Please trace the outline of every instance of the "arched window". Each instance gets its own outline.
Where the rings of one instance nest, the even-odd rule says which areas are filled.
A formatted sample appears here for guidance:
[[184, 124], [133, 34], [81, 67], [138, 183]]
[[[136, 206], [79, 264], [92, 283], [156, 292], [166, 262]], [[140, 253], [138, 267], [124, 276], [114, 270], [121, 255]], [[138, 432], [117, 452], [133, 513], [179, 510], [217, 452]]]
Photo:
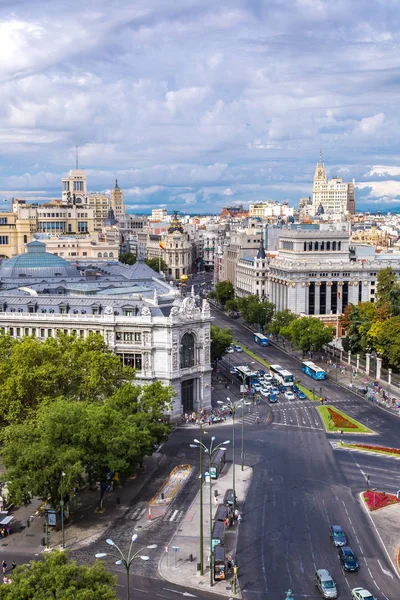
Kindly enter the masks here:
[[330, 241], [327, 241], [326, 244], [326, 250], [329, 251], [330, 249]]
[[100, 252], [98, 252], [98, 257], [102, 257], [102, 253]]
[[108, 253], [106, 252], [104, 252], [103, 257], [108, 257]]
[[195, 362], [195, 357], [194, 338], [193, 334], [189, 333], [185, 333], [181, 340], [180, 353], [180, 368], [188, 368], [194, 366]]
[[109, 257], [114, 257], [114, 256], [113, 252], [110, 252], [109, 255]]
[[335, 252], [336, 248], [336, 241], [333, 241], [332, 244], [332, 250], [334, 250]]

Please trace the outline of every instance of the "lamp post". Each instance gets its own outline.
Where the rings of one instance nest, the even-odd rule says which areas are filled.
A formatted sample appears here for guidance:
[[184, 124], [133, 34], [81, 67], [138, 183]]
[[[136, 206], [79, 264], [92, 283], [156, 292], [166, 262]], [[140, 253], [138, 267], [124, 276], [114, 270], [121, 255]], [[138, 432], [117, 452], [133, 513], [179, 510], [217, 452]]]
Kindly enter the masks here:
[[[149, 556], [139, 554], [145, 549], [153, 549], [158, 546], [154, 544], [143, 547], [135, 553], [132, 553], [132, 547], [138, 536], [134, 534], [131, 539], [131, 543], [129, 549], [128, 554], [124, 555], [120, 548], [114, 543], [112, 539], [106, 539], [106, 543], [116, 549], [119, 553], [111, 553], [111, 556], [118, 559], [115, 564], [119, 565], [123, 564], [126, 570], [127, 580], [127, 600], [130, 600], [130, 580], [129, 576], [130, 572], [130, 568], [132, 564], [135, 559], [140, 559], [144, 561], [149, 560]], [[94, 556], [99, 559], [106, 557], [109, 553], [98, 553]]]
[[66, 548], [65, 547], [65, 543], [64, 524], [64, 508], [63, 487], [63, 479], [66, 475], [63, 471], [61, 474], [60, 496], [61, 519], [62, 539], [62, 549]]
[[202, 376], [200, 376], [200, 402], [199, 419], [199, 423], [200, 431], [199, 429], [200, 459], [200, 475], [199, 479], [200, 483], [200, 575], [203, 576], [204, 572], [204, 543], [203, 520], [203, 451], [202, 447], [203, 431], [202, 403]]
[[[232, 416], [232, 441], [233, 463], [232, 479], [233, 491], [233, 512], [235, 512], [236, 505], [235, 482], [235, 416], [238, 408], [242, 405], [243, 415], [244, 413], [244, 409], [241, 401], [237, 401], [231, 400], [228, 396], [226, 400], [227, 401], [227, 405], [231, 412]], [[218, 401], [219, 405], [224, 403], [222, 401]], [[243, 418], [242, 420], [242, 427], [243, 425]]]
[[208, 470], [209, 480], [209, 507], [210, 529], [210, 552], [209, 556], [210, 574], [210, 587], [214, 586], [213, 585], [213, 571], [212, 548], [212, 492], [211, 469], [212, 460], [215, 454], [219, 450], [225, 450], [224, 445], [230, 443], [228, 440], [218, 445], [214, 445], [215, 437], [212, 435], [209, 447], [208, 447], [202, 442], [200, 440], [194, 439], [195, 444], [191, 444], [191, 447], [195, 448], [199, 448], [203, 450], [207, 454], [209, 466]]

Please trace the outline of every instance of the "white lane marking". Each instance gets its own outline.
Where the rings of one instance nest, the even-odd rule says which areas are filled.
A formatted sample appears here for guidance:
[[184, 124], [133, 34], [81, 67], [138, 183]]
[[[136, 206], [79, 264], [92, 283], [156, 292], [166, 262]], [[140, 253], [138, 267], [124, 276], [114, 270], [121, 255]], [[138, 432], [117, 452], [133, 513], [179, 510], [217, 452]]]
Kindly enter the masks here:
[[384, 573], [389, 576], [393, 579], [393, 577], [392, 573], [388, 570], [384, 568], [383, 567], [380, 561], [379, 560], [378, 558], [377, 561], [383, 573]]
[[178, 513], [178, 509], [177, 508], [169, 519], [170, 522], [172, 522], [177, 514]]
[[[148, 594], [149, 593], [148, 591], [136, 588], [130, 588], [133, 589], [135, 591], [146, 593]], [[125, 587], [124, 585], [123, 587]]]

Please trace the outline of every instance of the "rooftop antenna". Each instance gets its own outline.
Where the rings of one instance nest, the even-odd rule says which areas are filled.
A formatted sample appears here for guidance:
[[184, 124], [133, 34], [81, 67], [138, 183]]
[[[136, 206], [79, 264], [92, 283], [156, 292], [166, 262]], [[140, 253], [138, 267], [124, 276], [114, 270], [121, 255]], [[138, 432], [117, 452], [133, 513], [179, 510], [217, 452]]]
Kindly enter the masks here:
[[76, 155], [76, 169], [78, 170], [79, 167], [78, 166], [79, 163], [78, 158], [78, 145], [75, 145]]
[[320, 163], [323, 164], [323, 155], [321, 147], [320, 150]]

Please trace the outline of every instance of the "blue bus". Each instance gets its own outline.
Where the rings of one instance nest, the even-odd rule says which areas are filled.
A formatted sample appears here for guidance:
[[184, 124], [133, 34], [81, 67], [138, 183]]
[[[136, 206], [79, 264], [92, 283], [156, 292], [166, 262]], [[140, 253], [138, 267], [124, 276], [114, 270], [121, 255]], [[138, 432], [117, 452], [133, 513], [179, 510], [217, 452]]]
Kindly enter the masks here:
[[268, 346], [269, 344], [269, 338], [264, 335], [260, 333], [255, 333], [254, 336], [254, 341], [259, 345], [264, 346]]
[[321, 368], [314, 364], [313, 362], [309, 361], [306, 361], [302, 362], [302, 371], [311, 377], [316, 380], [321, 380], [326, 379], [326, 372]]

